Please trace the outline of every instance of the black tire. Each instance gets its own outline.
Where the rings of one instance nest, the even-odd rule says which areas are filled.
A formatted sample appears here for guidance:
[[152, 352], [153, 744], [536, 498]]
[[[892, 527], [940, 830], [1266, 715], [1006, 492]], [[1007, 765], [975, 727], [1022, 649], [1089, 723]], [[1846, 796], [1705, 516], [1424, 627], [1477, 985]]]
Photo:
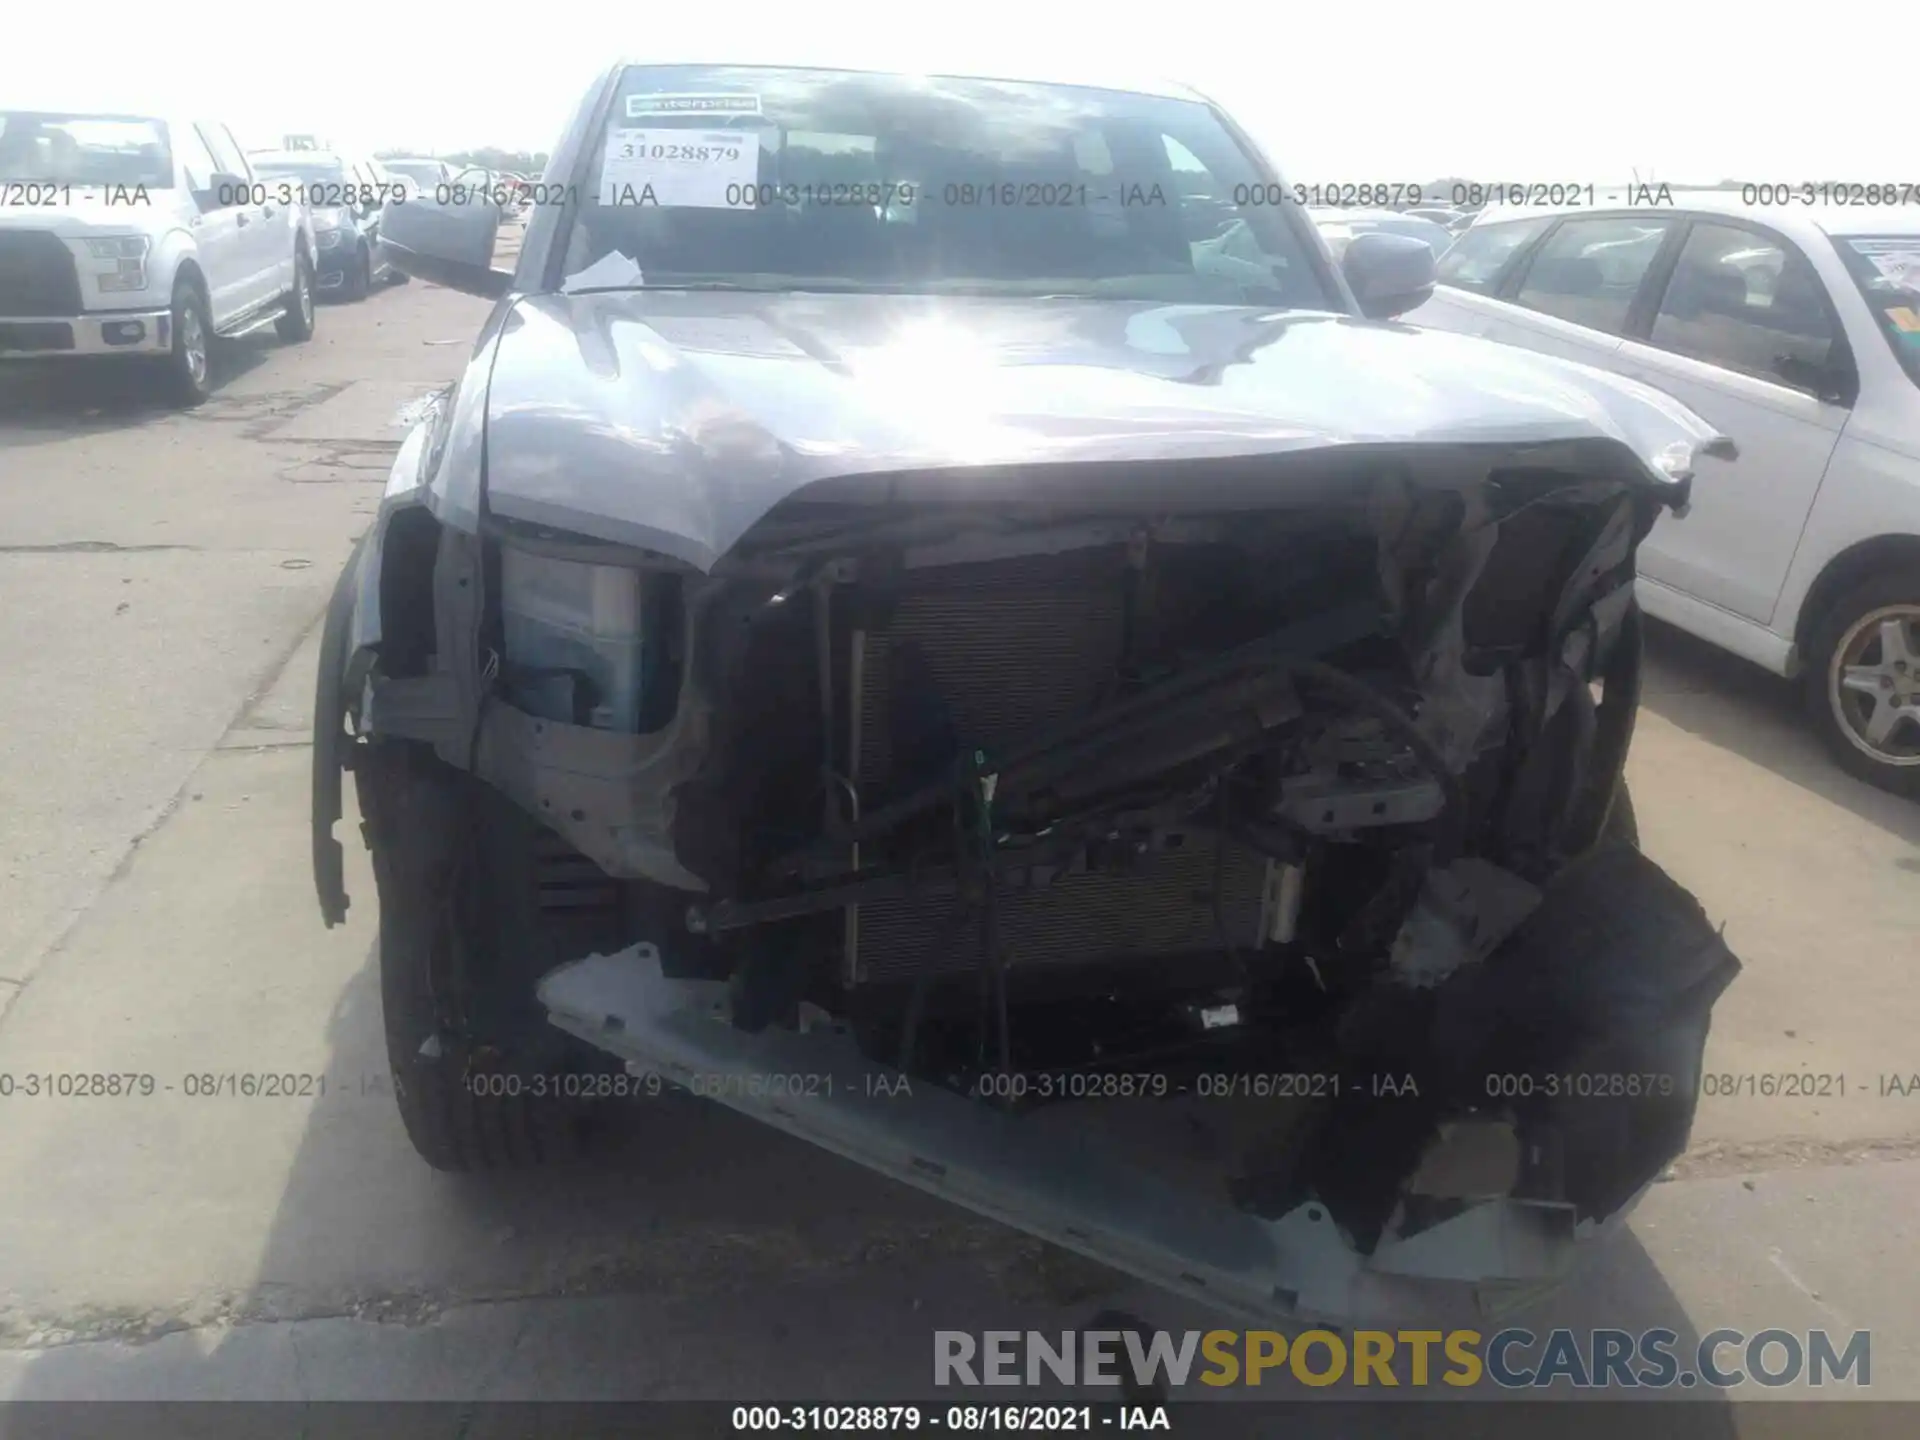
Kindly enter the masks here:
[[571, 1158], [581, 1153], [589, 1105], [533, 1093], [557, 1074], [612, 1070], [616, 1064], [549, 1025], [533, 991], [539, 976], [556, 958], [541, 940], [531, 839], [541, 827], [485, 785], [410, 742], [378, 742], [358, 753], [354, 773], [373, 857], [380, 915], [379, 954], [386, 1047], [400, 1116], [414, 1149], [435, 1169], [458, 1172], [516, 1168]]
[[1909, 705], [1920, 706], [1920, 653], [1909, 640], [1907, 661], [1885, 655], [1881, 641], [1871, 635], [1884, 619], [1904, 619], [1909, 635], [1920, 628], [1920, 570], [1892, 568], [1873, 574], [1841, 595], [1813, 626], [1805, 653], [1803, 697], [1812, 725], [1837, 763], [1852, 776], [1896, 794], [1920, 797], [1920, 722], [1903, 719], [1878, 747], [1865, 736], [1863, 723], [1871, 707], [1864, 697], [1839, 685], [1840, 671], [1860, 662], [1849, 659], [1848, 652], [1875, 656], [1874, 665], [1884, 664], [1892, 672], [1887, 677], [1891, 697], [1905, 696]]
[[178, 408], [192, 408], [204, 402], [211, 395], [211, 356], [213, 333], [207, 299], [199, 284], [192, 277], [177, 278], [172, 293], [170, 323], [171, 350], [160, 361], [161, 385], [169, 401]]
[[303, 252], [296, 255], [296, 271], [294, 287], [285, 298], [286, 310], [276, 321], [276, 332], [282, 340], [291, 343], [303, 343], [314, 334], [313, 272], [311, 262]]
[[372, 260], [370, 250], [363, 243], [357, 249], [354, 263], [345, 278], [342, 297], [349, 302], [364, 300], [370, 293], [372, 286]]

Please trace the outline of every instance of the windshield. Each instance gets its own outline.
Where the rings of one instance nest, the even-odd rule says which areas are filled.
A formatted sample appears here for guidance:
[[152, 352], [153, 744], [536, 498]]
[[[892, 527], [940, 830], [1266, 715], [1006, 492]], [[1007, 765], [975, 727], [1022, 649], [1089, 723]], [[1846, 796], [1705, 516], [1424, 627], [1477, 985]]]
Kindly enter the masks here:
[[1835, 237], [1834, 243], [1899, 363], [1913, 382], [1920, 386], [1920, 234]]
[[50, 183], [58, 185], [171, 187], [173, 167], [166, 124], [159, 120], [131, 117], [0, 110], [0, 180]]
[[444, 173], [438, 161], [387, 160], [382, 162], [386, 169], [409, 179], [422, 186], [432, 186], [441, 181]]
[[300, 155], [292, 154], [269, 154], [252, 157], [251, 164], [256, 174], [268, 177], [287, 177], [305, 180], [338, 180], [344, 177], [344, 164], [338, 156]]
[[737, 67], [633, 67], [622, 78], [564, 249], [568, 288], [719, 285], [770, 290], [818, 289], [1036, 295], [1077, 294], [1182, 301], [1335, 309], [1277, 192], [1206, 104], [1088, 88], [963, 79]]

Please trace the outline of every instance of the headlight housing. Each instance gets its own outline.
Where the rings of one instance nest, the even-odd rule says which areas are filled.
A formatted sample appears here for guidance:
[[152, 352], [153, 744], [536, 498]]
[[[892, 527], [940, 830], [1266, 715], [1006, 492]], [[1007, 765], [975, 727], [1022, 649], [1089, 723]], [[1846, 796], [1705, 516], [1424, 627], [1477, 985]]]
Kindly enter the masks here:
[[150, 239], [143, 235], [123, 236], [85, 239], [84, 243], [92, 258], [97, 261], [134, 260], [144, 262], [150, 247]]
[[83, 242], [94, 265], [94, 276], [98, 289], [103, 293], [125, 293], [146, 290], [148, 283], [145, 261], [150, 249], [150, 239], [145, 234], [108, 237], [86, 237]]
[[675, 578], [617, 565], [603, 565], [550, 558], [503, 543], [500, 550], [500, 603], [504, 634], [502, 681], [511, 701], [530, 713], [562, 723], [633, 733], [650, 727], [646, 722], [666, 696], [649, 693], [660, 663], [660, 604], [664, 585], [677, 584]]
[[319, 248], [325, 250], [335, 248], [340, 244], [343, 238], [343, 232], [336, 228], [320, 228], [315, 231], [316, 244]]

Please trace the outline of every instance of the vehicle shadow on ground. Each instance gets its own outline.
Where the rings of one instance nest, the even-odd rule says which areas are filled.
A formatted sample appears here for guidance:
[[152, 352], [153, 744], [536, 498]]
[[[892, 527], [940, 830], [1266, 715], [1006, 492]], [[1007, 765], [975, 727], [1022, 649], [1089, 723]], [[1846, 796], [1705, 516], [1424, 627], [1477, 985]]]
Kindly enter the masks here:
[[376, 278], [366, 294], [357, 298], [350, 296], [343, 287], [322, 290], [315, 288], [314, 299], [319, 307], [334, 308], [364, 304], [389, 290], [398, 288], [403, 284], [416, 284], [421, 282], [407, 280], [395, 274], [384, 278]]
[[[0, 362], [0, 450], [50, 443], [70, 437], [138, 427], [181, 413], [163, 397], [154, 368], [139, 361], [85, 357], [39, 365]], [[213, 391], [216, 398], [223, 386], [257, 369], [282, 342], [270, 330], [215, 344], [209, 358]]]
[[1654, 620], [1646, 624], [1646, 670], [1642, 700], [1643, 709], [1686, 731], [1743, 758], [1897, 836], [1920, 847], [1920, 804], [1858, 781], [1841, 770], [1821, 745], [1805, 716], [1798, 684], [1774, 675], [1696, 637]]
[[[1105, 1327], [1102, 1311], [1175, 1332], [1247, 1326], [882, 1178], [706, 1102], [673, 1095], [610, 1104], [599, 1127], [597, 1159], [544, 1171], [457, 1177], [432, 1173], [408, 1148], [386, 1086], [377, 968], [371, 956], [342, 991], [329, 1023], [329, 1096], [309, 1113], [250, 1291], [230, 1304], [234, 1329], [164, 1337], [140, 1348], [157, 1358], [108, 1370], [70, 1346], [41, 1352], [13, 1398], [560, 1400], [1009, 1401], [1068, 1398], [1064, 1390], [935, 1391], [932, 1362], [935, 1330], [1060, 1332]], [[1522, 1314], [1476, 1327], [1672, 1329], [1684, 1358], [1699, 1341], [1693, 1324], [1638, 1240], [1619, 1233], [1570, 1289]], [[1189, 1385], [1175, 1399], [1318, 1401], [1310, 1418], [1288, 1413], [1288, 1435], [1354, 1434], [1343, 1400], [1382, 1398], [1408, 1402], [1368, 1414], [1367, 1435], [1419, 1434], [1424, 1406], [1500, 1396], [1488, 1387], [1356, 1391], [1351, 1385], [1311, 1390], [1278, 1373], [1258, 1389]], [[1689, 1391], [1691, 1437], [1736, 1433], [1725, 1404]], [[285, 1406], [285, 1434], [326, 1434], [326, 1413]], [[505, 1434], [506, 1413], [480, 1411], [444, 1433]], [[562, 1297], [533, 1313], [478, 1302]], [[1271, 1433], [1272, 1421], [1248, 1411], [1246, 1434]], [[1569, 1398], [1566, 1386], [1500, 1398]]]

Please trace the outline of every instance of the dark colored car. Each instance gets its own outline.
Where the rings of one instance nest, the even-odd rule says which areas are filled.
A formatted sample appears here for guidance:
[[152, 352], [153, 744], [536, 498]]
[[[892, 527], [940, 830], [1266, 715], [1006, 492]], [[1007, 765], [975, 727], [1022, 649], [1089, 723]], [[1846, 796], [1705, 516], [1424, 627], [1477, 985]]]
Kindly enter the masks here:
[[1428, 245], [1437, 261], [1451, 246], [1454, 236], [1444, 225], [1411, 213], [1386, 211], [1312, 210], [1310, 214], [1335, 255], [1339, 255], [1353, 236], [1364, 233], [1377, 232], [1409, 236]]
[[1633, 555], [1658, 516], [1685, 508], [1695, 454], [1731, 448], [1674, 401], [1628, 379], [1394, 321], [1431, 290], [1432, 251], [1406, 236], [1357, 234], [1337, 264], [1298, 206], [1245, 204], [1287, 186], [1225, 114], [1191, 92], [967, 77], [647, 64], [614, 66], [582, 101], [545, 176], [577, 193], [534, 211], [512, 274], [490, 268], [499, 217], [487, 203], [397, 207], [382, 239], [403, 269], [497, 300], [464, 372], [402, 446], [377, 517], [336, 589], [323, 640], [314, 754], [316, 886], [329, 924], [342, 919], [341, 771], [352, 770], [377, 882], [383, 1007], [402, 1120], [428, 1163], [455, 1170], [543, 1160], [589, 1138], [599, 1098], [685, 1087], [883, 1172], [1215, 1305], [1296, 1325], [1527, 1296], [1562, 1276], [1686, 1144], [1711, 1006], [1739, 967], [1696, 902], [1638, 851], [1622, 776], [1641, 676]]
[[363, 299], [377, 284], [396, 283], [405, 279], [379, 251], [381, 215], [390, 199], [404, 201], [416, 194], [412, 185], [386, 173], [369, 161], [328, 151], [262, 151], [249, 157], [257, 176], [271, 190], [280, 186], [309, 207], [315, 232], [317, 292], [349, 300]]

